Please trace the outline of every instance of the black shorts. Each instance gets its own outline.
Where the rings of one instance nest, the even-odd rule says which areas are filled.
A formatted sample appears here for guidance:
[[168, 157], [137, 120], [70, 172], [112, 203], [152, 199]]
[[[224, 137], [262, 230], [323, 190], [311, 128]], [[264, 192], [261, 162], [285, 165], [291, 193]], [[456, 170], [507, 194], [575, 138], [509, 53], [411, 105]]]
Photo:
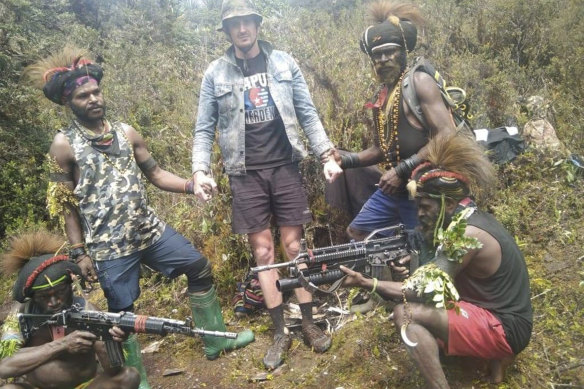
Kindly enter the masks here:
[[272, 168], [247, 171], [246, 175], [229, 177], [233, 200], [232, 211], [232, 232], [242, 234], [259, 232], [269, 228], [272, 215], [277, 226], [298, 226], [312, 221], [312, 217], [302, 183], [302, 179], [297, 164], [289, 164]]

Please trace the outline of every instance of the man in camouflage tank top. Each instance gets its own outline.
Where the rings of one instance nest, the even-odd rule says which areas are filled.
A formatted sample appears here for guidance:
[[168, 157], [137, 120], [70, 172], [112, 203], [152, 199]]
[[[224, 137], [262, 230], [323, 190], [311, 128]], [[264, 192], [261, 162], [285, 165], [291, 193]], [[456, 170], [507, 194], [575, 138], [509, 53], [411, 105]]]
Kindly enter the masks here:
[[[109, 312], [133, 311], [133, 303], [140, 295], [139, 280], [140, 265], [145, 264], [171, 278], [184, 274], [187, 278], [190, 303], [196, 325], [207, 330], [226, 331], [212, 278], [209, 261], [186, 239], [157, 217], [147, 203], [145, 188], [141, 180], [142, 173], [151, 183], [164, 191], [193, 194], [193, 183], [162, 169], [151, 156], [144, 140], [134, 128], [126, 124], [107, 120], [105, 100], [99, 86], [103, 73], [103, 69], [70, 48], [60, 53], [29, 67], [26, 71], [32, 80], [36, 75], [47, 99], [70, 108], [75, 118], [68, 127], [59, 131], [54, 139], [49, 152], [51, 172], [49, 191], [49, 209], [62, 217], [70, 245], [70, 258], [81, 267], [83, 276], [91, 282], [98, 279], [107, 299]], [[255, 338], [251, 331], [244, 331], [234, 340], [211, 337], [203, 337], [207, 359], [216, 359], [222, 351], [245, 346]], [[127, 362], [141, 368], [142, 382], [139, 388], [149, 388], [141, 361], [137, 342], [134, 335], [126, 344]]]

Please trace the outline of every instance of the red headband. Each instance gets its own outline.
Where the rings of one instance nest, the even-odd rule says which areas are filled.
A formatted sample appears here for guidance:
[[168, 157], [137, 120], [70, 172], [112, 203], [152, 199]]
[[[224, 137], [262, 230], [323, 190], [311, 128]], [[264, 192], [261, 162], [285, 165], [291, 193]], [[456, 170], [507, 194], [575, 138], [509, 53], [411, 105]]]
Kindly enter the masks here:
[[70, 258], [66, 255], [60, 255], [53, 257], [49, 258], [45, 261], [33, 271], [27, 279], [24, 287], [24, 291], [31, 287], [34, 283], [39, 274], [43, 272], [46, 268], [60, 261], [66, 261]]

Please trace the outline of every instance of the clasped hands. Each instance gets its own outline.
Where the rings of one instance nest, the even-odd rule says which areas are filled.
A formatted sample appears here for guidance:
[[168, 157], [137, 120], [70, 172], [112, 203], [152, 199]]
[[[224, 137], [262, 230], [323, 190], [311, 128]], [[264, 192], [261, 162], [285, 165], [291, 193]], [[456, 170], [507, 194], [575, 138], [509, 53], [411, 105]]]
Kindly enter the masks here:
[[210, 200], [215, 193], [217, 193], [217, 185], [214, 179], [206, 174], [202, 171], [198, 171], [193, 174], [194, 189], [194, 193], [196, 197], [205, 202]]

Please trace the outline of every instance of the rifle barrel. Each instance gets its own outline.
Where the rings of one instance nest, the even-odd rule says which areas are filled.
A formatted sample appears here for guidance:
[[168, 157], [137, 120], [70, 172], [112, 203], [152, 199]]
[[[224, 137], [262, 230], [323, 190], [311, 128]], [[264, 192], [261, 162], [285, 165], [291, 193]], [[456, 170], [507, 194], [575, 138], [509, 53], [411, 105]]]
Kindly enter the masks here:
[[237, 333], [231, 332], [211, 331], [199, 329], [193, 329], [193, 334], [199, 335], [202, 336], [208, 336], [223, 337], [231, 339], [236, 339], [237, 337]]
[[284, 263], [279, 263], [275, 264], [252, 267], [250, 270], [255, 274], [264, 271], [281, 268], [288, 267], [294, 264], [292, 263], [294, 262], [282, 262]]

